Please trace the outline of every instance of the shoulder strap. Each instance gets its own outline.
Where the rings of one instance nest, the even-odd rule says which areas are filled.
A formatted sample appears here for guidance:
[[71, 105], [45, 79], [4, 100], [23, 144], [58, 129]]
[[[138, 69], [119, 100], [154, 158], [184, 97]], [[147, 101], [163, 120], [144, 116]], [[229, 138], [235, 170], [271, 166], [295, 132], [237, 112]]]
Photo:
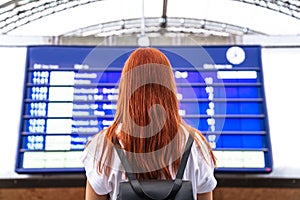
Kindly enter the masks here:
[[176, 179], [182, 179], [187, 162], [191, 149], [194, 139], [190, 134], [189, 137], [187, 141], [183, 155], [176, 175]]
[[115, 147], [116, 150], [123, 166], [128, 177], [129, 181], [132, 181], [136, 179], [136, 178], [130, 165], [128, 162], [128, 161], [125, 154], [122, 149], [121, 149], [117, 147]]
[[126, 157], [124, 151], [119, 148], [115, 148], [121, 161], [124, 168], [128, 177], [130, 183], [133, 189], [138, 195], [143, 197], [148, 200], [163, 200], [168, 199], [175, 196], [179, 190], [182, 184], [182, 179], [187, 162], [191, 149], [194, 139], [191, 135], [189, 135], [181, 161], [176, 175], [176, 179], [174, 181], [172, 188], [165, 196], [158, 199], [153, 197], [149, 194], [144, 192], [144, 191], [140, 183], [136, 178], [130, 165]]

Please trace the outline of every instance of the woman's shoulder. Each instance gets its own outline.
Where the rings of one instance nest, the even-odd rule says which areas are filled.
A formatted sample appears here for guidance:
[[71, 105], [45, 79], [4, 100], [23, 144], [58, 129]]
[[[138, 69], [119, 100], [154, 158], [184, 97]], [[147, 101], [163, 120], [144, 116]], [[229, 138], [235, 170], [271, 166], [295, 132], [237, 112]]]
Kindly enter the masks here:
[[[183, 127], [186, 133], [187, 137], [188, 137], [189, 134], [192, 134], [194, 138], [195, 141], [194, 142], [191, 151], [192, 156], [202, 161], [205, 161], [207, 165], [208, 164], [212, 166], [210, 167], [214, 167], [213, 160], [211, 153], [211, 149], [206, 139], [202, 134], [201, 132], [192, 127], [188, 125], [185, 125], [181, 127]], [[202, 163], [204, 162], [199, 162]]]
[[96, 144], [103, 141], [104, 138], [106, 134], [106, 130], [104, 130], [102, 131], [97, 133], [90, 137], [89, 138], [87, 144], [87, 146], [90, 146], [92, 144]]
[[105, 138], [106, 132], [106, 130], [100, 131], [102, 132], [97, 133], [89, 138], [84, 151], [89, 154], [93, 156], [95, 156], [96, 152], [99, 152], [100, 149], [98, 149], [102, 147], [107, 143], [107, 139]]

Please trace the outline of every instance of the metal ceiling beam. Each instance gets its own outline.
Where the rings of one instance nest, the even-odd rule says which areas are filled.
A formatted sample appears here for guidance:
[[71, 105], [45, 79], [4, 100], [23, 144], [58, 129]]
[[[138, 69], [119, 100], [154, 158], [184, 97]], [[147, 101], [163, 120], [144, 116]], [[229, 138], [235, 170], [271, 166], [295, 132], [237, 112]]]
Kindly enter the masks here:
[[166, 28], [167, 24], [167, 2], [168, 4], [167, 0], [163, 0], [163, 9], [162, 16], [162, 20], [160, 24], [161, 29], [162, 28]]
[[[88, 0], [83, 2], [76, 0], [71, 0], [67, 1], [68, 3], [64, 1], [50, 0], [49, 1], [42, 4], [37, 7], [36, 6], [30, 7], [32, 8], [25, 6], [28, 5], [34, 2], [40, 2], [38, 1], [30, 1], [26, 4], [22, 5], [18, 5], [17, 0], [13, 0], [6, 3], [9, 3], [9, 5], [14, 4], [15, 6], [9, 10], [6, 11], [2, 13], [0, 9], [0, 34], [6, 34], [11, 31], [19, 27], [41, 18], [45, 17], [58, 12], [79, 6], [99, 1], [103, 1], [101, 0]], [[51, 12], [46, 12], [52, 9], [56, 8], [62, 5], [62, 4], [66, 5], [65, 7], [58, 9], [55, 10]], [[1, 19], [2, 14], [5, 14], [5, 18]], [[15, 9], [19, 9], [16, 13]], [[43, 13], [43, 15], [39, 15], [39, 13]], [[40, 9], [42, 5], [43, 9]]]
[[300, 20], [300, 1], [298, 0], [234, 0], [232, 1], [237, 1], [239, 2], [253, 5], [267, 9], [284, 14]]
[[[220, 22], [206, 20], [204, 25], [202, 22], [203, 20], [188, 18], [168, 18], [168, 26], [165, 28], [166, 32], [177, 32], [191, 34], [207, 34], [216, 35], [222, 33], [226, 33], [230, 36], [235, 35], [243, 35], [247, 34], [260, 35], [265, 35], [264, 33], [258, 32], [245, 27], [241, 27], [230, 24], [218, 23]], [[61, 35], [62, 36], [76, 36], [83, 37], [88, 36], [105, 37], [111, 35], [125, 35], [138, 34], [140, 29], [140, 19], [136, 18], [137, 19], [124, 20], [124, 27], [120, 26], [120, 21], [116, 21], [98, 24], [93, 24], [95, 25], [80, 28]], [[148, 34], [151, 33], [158, 33], [160, 28], [159, 25], [159, 18], [145, 18], [145, 22], [148, 24], [144, 32]]]
[[0, 4], [0, 8], [3, 8], [12, 4], [17, 4], [17, 0], [10, 0], [12, 1], [8, 1], [2, 4]]

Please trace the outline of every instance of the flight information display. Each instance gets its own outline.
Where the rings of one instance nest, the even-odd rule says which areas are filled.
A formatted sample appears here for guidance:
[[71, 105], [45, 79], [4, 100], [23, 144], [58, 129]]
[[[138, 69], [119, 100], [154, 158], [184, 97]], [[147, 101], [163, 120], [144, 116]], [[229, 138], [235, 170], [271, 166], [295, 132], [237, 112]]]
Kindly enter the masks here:
[[[16, 172], [23, 173], [80, 172], [84, 171], [80, 158], [83, 150], [90, 137], [111, 125], [113, 121], [118, 93], [118, 84], [123, 66], [130, 53], [138, 47], [61, 46], [29, 46], [27, 53], [27, 63], [25, 77], [24, 93], [16, 168]], [[179, 113], [186, 122], [199, 130], [205, 135], [217, 158], [217, 165], [216, 172], [272, 172], [272, 156], [264, 88], [260, 46], [188, 46], [184, 47], [160, 46], [158, 48], [168, 57], [172, 65], [177, 88], [177, 95], [180, 105]]]

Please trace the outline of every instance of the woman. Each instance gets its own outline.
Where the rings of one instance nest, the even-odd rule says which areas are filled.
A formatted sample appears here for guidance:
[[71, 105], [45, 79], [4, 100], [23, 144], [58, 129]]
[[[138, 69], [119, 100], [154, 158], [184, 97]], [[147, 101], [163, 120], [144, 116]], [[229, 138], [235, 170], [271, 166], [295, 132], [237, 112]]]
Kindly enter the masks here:
[[85, 149], [83, 161], [87, 176], [86, 195], [86, 200], [103, 199], [116, 199], [118, 192], [118, 186], [120, 181], [128, 181], [125, 173], [113, 147], [121, 148], [126, 151], [126, 155], [134, 172], [139, 180], [148, 179], [173, 179], [177, 171], [188, 135], [192, 134], [195, 140], [188, 161], [184, 174], [183, 179], [192, 181], [194, 194], [194, 199], [212, 200], [212, 190], [216, 187], [216, 181], [213, 174], [215, 163], [215, 159], [211, 149], [203, 135], [197, 130], [191, 127], [183, 121], [179, 113], [176, 87], [171, 65], [166, 56], [157, 49], [148, 47], [146, 48], [138, 48], [131, 54], [125, 63], [120, 81], [116, 115], [112, 125], [94, 136]]

